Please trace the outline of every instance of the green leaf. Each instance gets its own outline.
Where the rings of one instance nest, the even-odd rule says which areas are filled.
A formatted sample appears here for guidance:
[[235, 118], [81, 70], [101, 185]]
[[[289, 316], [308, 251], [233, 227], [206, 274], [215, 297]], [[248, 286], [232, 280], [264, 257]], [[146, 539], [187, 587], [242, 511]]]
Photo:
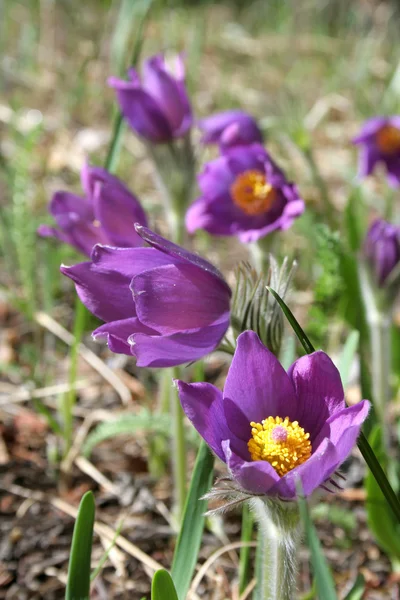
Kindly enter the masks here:
[[364, 576], [360, 573], [357, 577], [355, 582], [351, 589], [344, 599], [345, 600], [362, 600], [364, 594], [365, 588], [365, 581]]
[[341, 354], [338, 367], [344, 389], [346, 389], [348, 382], [350, 370], [352, 364], [356, 353], [358, 348], [359, 340], [359, 332], [355, 330], [351, 332], [346, 341]]
[[91, 556], [93, 532], [95, 513], [95, 503], [93, 494], [90, 490], [83, 497], [80, 503], [77, 517], [74, 528], [68, 572], [68, 576], [65, 600], [88, 600], [90, 591], [90, 576]]
[[152, 582], [151, 600], [178, 600], [178, 598], [174, 584], [174, 583], [169, 573], [163, 569], [159, 569], [154, 575]]
[[85, 457], [89, 457], [95, 446], [107, 439], [113, 438], [121, 435], [132, 434], [139, 430], [155, 432], [159, 434], [168, 434], [170, 430], [170, 420], [168, 415], [160, 415], [154, 416], [148, 410], [144, 409], [137, 415], [131, 415], [124, 414], [110, 421], [102, 423], [96, 427], [92, 433], [88, 436], [82, 449], [82, 453]]
[[318, 595], [321, 600], [337, 600], [334, 582], [324, 555], [314, 526], [309, 515], [307, 503], [304, 497], [300, 496], [302, 491], [300, 486], [298, 497], [300, 513], [305, 530], [307, 544], [310, 550], [312, 566]]
[[345, 229], [347, 236], [347, 241], [350, 248], [353, 252], [357, 252], [360, 248], [365, 236], [366, 224], [365, 216], [367, 212], [365, 209], [365, 203], [363, 197], [361, 186], [354, 188], [349, 196], [347, 204], [344, 213], [344, 219]]
[[185, 600], [193, 575], [202, 538], [205, 520], [204, 513], [206, 509], [207, 501], [201, 499], [204, 494], [209, 491], [212, 483], [214, 459], [206, 443], [202, 441], [198, 452], [184, 511], [182, 525], [175, 549], [171, 572], [176, 588], [180, 600]]
[[[369, 471], [366, 476], [365, 485], [367, 496], [366, 508], [368, 524], [378, 543], [389, 556], [399, 561], [400, 559], [400, 527], [395, 518], [392, 511], [388, 507], [382, 492], [374, 477]], [[382, 466], [385, 467], [388, 465], [388, 459], [384, 450], [382, 442], [382, 432], [380, 426], [375, 426], [370, 436], [371, 445]]]
[[[381, 466], [379, 461], [364, 434], [361, 432], [358, 439], [358, 446], [368, 466], [376, 480], [388, 504], [391, 508], [398, 522], [400, 523], [400, 503], [384, 471]], [[311, 353], [315, 351], [313, 346], [293, 314], [279, 295], [273, 290], [269, 288], [281, 307], [291, 326], [307, 353]]]

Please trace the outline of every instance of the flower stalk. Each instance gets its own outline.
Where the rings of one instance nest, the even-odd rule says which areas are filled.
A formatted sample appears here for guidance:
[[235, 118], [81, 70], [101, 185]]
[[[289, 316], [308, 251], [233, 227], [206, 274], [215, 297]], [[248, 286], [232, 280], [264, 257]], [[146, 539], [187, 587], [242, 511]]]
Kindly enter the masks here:
[[258, 540], [256, 573], [257, 579], [256, 600], [293, 600], [295, 594], [297, 562], [296, 552], [300, 535], [298, 506], [294, 503], [290, 503], [286, 506], [274, 500], [269, 501], [264, 498], [252, 498], [251, 504], [258, 526]]
[[[171, 386], [171, 402], [170, 402], [172, 421], [172, 457], [174, 488], [174, 511], [179, 526], [182, 518], [186, 497], [187, 488], [186, 483], [187, 464], [186, 457], [185, 429], [184, 424], [184, 414], [180, 402], [177, 390], [175, 386]], [[178, 366], [171, 369], [172, 379], [178, 379], [180, 375], [180, 370]]]

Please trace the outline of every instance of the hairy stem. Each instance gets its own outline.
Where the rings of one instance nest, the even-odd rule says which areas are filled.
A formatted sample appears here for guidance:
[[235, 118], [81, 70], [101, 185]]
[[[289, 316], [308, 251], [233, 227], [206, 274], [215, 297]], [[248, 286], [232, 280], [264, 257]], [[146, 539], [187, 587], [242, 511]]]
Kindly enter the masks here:
[[298, 507], [291, 504], [285, 505], [280, 503], [259, 498], [254, 498], [251, 503], [258, 526], [258, 540], [256, 574], [257, 578], [256, 600], [294, 600], [296, 581], [297, 559], [296, 560], [297, 547], [300, 537]]

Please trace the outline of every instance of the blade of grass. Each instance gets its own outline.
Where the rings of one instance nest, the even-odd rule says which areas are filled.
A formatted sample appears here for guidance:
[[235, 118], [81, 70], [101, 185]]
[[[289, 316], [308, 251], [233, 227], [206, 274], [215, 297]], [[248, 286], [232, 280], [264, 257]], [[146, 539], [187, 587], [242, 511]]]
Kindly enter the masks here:
[[166, 570], [160, 569], [154, 575], [152, 582], [151, 599], [154, 600], [178, 600], [178, 598], [174, 584], [173, 580], [170, 575]]
[[[358, 439], [358, 446], [367, 464], [392, 510], [397, 520], [400, 522], [400, 503], [374, 452], [362, 431]], [[293, 314], [277, 292], [269, 287], [267, 288], [273, 295], [282, 309], [291, 326], [305, 350], [309, 354], [315, 351], [313, 346]]]
[[311, 556], [311, 561], [318, 594], [320, 600], [337, 600], [337, 597], [333, 579], [329, 568], [325, 558], [315, 529], [309, 515], [307, 503], [304, 497], [302, 497], [302, 491], [300, 485], [298, 496], [300, 514], [304, 525], [307, 543], [309, 547]]
[[184, 600], [190, 585], [197, 560], [203, 533], [205, 519], [204, 514], [207, 502], [201, 498], [211, 487], [213, 474], [214, 458], [206, 443], [202, 441], [198, 452], [184, 511], [183, 519], [174, 554], [171, 572], [179, 599]]
[[93, 582], [97, 576], [101, 571], [105, 563], [106, 562], [111, 551], [114, 547], [117, 539], [122, 529], [123, 524], [123, 520], [121, 520], [117, 528], [114, 536], [109, 546], [102, 556], [97, 566], [92, 573], [90, 577], [90, 583], [94, 583]]
[[93, 493], [89, 490], [82, 498], [74, 528], [68, 572], [68, 576], [65, 600], [88, 600], [90, 592], [90, 570], [94, 520], [95, 516], [95, 505]]

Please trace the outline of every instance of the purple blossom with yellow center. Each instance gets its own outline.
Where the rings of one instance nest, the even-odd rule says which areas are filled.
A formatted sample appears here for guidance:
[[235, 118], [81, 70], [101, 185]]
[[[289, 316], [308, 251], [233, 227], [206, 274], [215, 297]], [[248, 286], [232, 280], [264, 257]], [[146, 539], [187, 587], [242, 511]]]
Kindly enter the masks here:
[[93, 249], [91, 261], [69, 267], [61, 266], [62, 273], [73, 280], [80, 299], [94, 315], [106, 323], [93, 332], [94, 339], [105, 338], [112, 352], [136, 356], [138, 367], [169, 367], [197, 360], [216, 349], [229, 326], [231, 290], [220, 273], [211, 263], [141, 226], [136, 226], [137, 233], [151, 247], [133, 248], [120, 248], [98, 245]]
[[182, 57], [177, 57], [175, 61], [175, 73], [173, 74], [166, 64], [165, 58], [161, 55], [155, 55], [143, 63], [142, 79], [133, 67], [128, 72], [129, 80], [122, 80], [111, 76], [108, 81], [109, 85], [115, 89], [122, 114], [134, 131], [140, 136], [153, 143], [166, 143], [183, 136], [190, 130], [193, 121], [191, 105], [185, 87], [185, 72]]
[[296, 187], [293, 183], [288, 182], [284, 174], [277, 166], [263, 147], [259, 144], [251, 144], [246, 146], [238, 146], [228, 149], [216, 159], [206, 164], [198, 179], [201, 195], [189, 208], [186, 217], [186, 227], [191, 234], [198, 229], [203, 229], [214, 235], [237, 235], [243, 243], [253, 242], [276, 230], [283, 230], [289, 228], [293, 222], [304, 210], [304, 202], [300, 197]]
[[217, 113], [205, 118], [199, 120], [197, 124], [203, 135], [201, 140], [203, 144], [219, 144], [222, 149], [234, 146], [255, 143], [262, 143], [263, 139], [262, 133], [256, 121], [252, 116], [245, 112], [240, 110], [230, 110]]
[[58, 227], [42, 225], [37, 229], [40, 236], [47, 237], [53, 237], [73, 246], [79, 251], [89, 256], [95, 244], [99, 243], [125, 247], [143, 246], [142, 240], [135, 230], [134, 224], [147, 225], [147, 217], [139, 201], [119, 179], [101, 167], [90, 166], [86, 164], [81, 171], [81, 180], [85, 196], [82, 197], [67, 191], [59, 191], [55, 193], [50, 203], [49, 210], [56, 222]]
[[359, 176], [364, 177], [370, 175], [378, 164], [384, 165], [386, 169], [389, 183], [394, 187], [400, 186], [400, 115], [396, 115], [389, 117], [375, 117], [370, 119], [365, 122], [359, 134], [353, 139], [353, 143], [360, 146], [359, 167]]
[[364, 244], [364, 253], [369, 263], [375, 280], [379, 287], [384, 287], [394, 270], [400, 264], [400, 227], [392, 224], [382, 219], [375, 219], [372, 223], [367, 233]]
[[182, 406], [188, 418], [216, 455], [227, 464], [232, 477], [242, 489], [252, 494], [272, 496], [292, 500], [296, 495], [296, 483], [299, 478], [306, 496], [327, 482], [348, 456], [354, 446], [369, 409], [369, 402], [365, 400], [346, 408], [343, 388], [338, 370], [324, 352], [318, 351], [297, 360], [286, 373], [276, 357], [261, 342], [256, 333], [247, 330], [238, 337], [236, 351], [228, 373], [223, 393], [210, 383], [187, 383], [176, 381]]

